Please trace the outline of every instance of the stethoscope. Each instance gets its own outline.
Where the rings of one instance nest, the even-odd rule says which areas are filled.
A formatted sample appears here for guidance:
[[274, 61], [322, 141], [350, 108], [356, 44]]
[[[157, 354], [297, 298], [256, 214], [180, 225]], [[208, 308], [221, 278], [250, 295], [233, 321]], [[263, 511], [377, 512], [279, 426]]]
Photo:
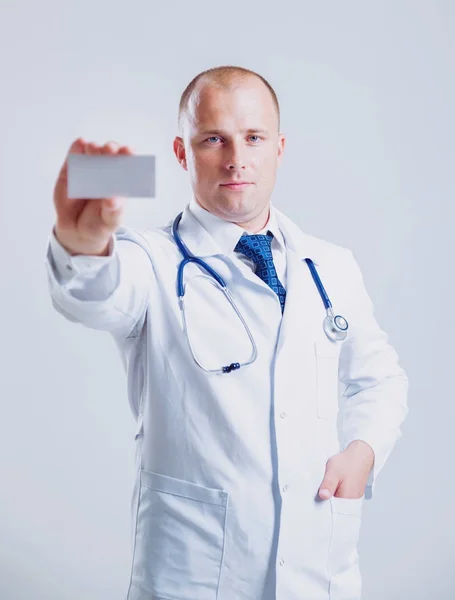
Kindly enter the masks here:
[[[204, 261], [191, 253], [182, 240], [178, 228], [183, 212], [174, 219], [172, 226], [172, 233], [176, 244], [183, 257], [178, 267], [177, 280], [177, 291], [185, 335], [193, 358], [200, 368], [207, 372], [222, 373], [228, 373], [253, 363], [257, 357], [257, 347], [252, 334], [224, 281], [220, 275]], [[184, 299], [185, 291], [183, 280], [184, 267], [190, 262], [194, 262], [207, 271], [212, 280], [224, 294], [239, 318], [251, 342], [252, 348], [252, 354], [246, 362], [240, 363], [236, 362], [218, 369], [206, 369], [197, 358], [193, 350], [188, 333]], [[340, 315], [334, 315], [332, 304], [323, 285], [313, 262], [309, 257], [305, 259], [326, 310], [326, 316], [323, 322], [323, 331], [332, 342], [342, 341], [347, 337], [348, 323], [346, 319]]]

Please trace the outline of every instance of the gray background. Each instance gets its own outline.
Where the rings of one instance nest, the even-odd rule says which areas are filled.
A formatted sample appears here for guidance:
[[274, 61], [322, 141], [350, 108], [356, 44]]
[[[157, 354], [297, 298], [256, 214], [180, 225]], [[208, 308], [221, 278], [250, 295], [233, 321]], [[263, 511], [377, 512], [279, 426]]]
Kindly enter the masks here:
[[178, 165], [172, 150], [179, 96], [191, 78], [203, 69], [224, 63], [255, 69], [271, 81], [279, 96], [287, 145], [272, 201], [308, 232], [352, 249], [361, 265], [380, 325], [387, 331], [410, 378], [409, 414], [402, 437], [378, 480], [374, 499], [365, 503], [360, 548], [365, 600], [423, 599], [446, 600], [455, 596], [455, 548], [453, 458], [453, 302], [454, 4], [448, 1], [326, 2], [168, 2], [57, 1], [23, 2], [2, 1], [0, 23], [2, 87], [0, 121], [1, 314], [0, 523], [0, 598], [7, 600], [122, 600], [126, 593], [130, 563], [130, 496], [133, 483], [134, 423], [126, 400], [126, 384], [119, 356], [109, 335], [67, 322], [52, 309], [46, 286], [44, 262], [47, 237], [54, 222], [52, 186], [71, 142], [80, 135], [101, 144], [113, 139], [157, 158], [157, 198], [129, 199], [124, 223], [136, 227], [164, 224], [192, 197], [186, 172]]

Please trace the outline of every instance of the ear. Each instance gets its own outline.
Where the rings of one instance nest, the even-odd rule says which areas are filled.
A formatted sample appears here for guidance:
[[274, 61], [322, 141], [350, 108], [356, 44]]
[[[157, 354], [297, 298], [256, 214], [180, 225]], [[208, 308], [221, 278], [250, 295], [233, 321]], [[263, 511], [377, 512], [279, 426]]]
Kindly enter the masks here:
[[187, 170], [186, 152], [183, 140], [180, 136], [176, 136], [173, 143], [173, 149], [177, 159], [181, 166], [186, 170]]
[[280, 165], [284, 151], [285, 143], [286, 139], [284, 135], [284, 134], [279, 133], [278, 144], [278, 165]]

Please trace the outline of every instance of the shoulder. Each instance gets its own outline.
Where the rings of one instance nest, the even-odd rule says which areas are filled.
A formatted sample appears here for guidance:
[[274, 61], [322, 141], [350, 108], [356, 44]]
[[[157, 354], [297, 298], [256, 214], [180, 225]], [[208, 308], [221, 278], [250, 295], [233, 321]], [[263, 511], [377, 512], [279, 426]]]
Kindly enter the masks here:
[[301, 231], [302, 240], [304, 245], [313, 249], [318, 256], [330, 258], [337, 258], [346, 256], [347, 253], [352, 253], [349, 249], [343, 246], [314, 235]]
[[149, 255], [151, 260], [155, 257], [162, 253], [166, 254], [175, 253], [175, 246], [172, 241], [172, 236], [171, 232], [172, 226], [172, 220], [163, 225], [142, 229], [132, 227], [122, 226], [117, 229], [115, 233], [116, 240], [120, 243], [127, 242], [134, 243], [142, 247]]
[[316, 264], [347, 262], [353, 261], [353, 256], [352, 251], [348, 248], [314, 235], [302, 230], [300, 226], [282, 212], [275, 209], [280, 228], [285, 236], [290, 242], [292, 249], [296, 251], [302, 259], [307, 258], [311, 258]]

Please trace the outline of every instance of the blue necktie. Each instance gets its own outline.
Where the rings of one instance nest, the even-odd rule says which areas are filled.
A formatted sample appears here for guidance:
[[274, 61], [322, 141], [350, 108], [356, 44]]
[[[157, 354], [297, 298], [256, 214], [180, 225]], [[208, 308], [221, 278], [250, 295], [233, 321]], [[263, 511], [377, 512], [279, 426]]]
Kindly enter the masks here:
[[260, 234], [249, 235], [245, 233], [242, 235], [234, 250], [244, 254], [256, 264], [256, 269], [255, 274], [274, 290], [279, 298], [281, 306], [281, 312], [283, 313], [285, 304], [286, 292], [278, 278], [272, 256], [271, 245], [273, 235], [269, 230], [266, 235]]

